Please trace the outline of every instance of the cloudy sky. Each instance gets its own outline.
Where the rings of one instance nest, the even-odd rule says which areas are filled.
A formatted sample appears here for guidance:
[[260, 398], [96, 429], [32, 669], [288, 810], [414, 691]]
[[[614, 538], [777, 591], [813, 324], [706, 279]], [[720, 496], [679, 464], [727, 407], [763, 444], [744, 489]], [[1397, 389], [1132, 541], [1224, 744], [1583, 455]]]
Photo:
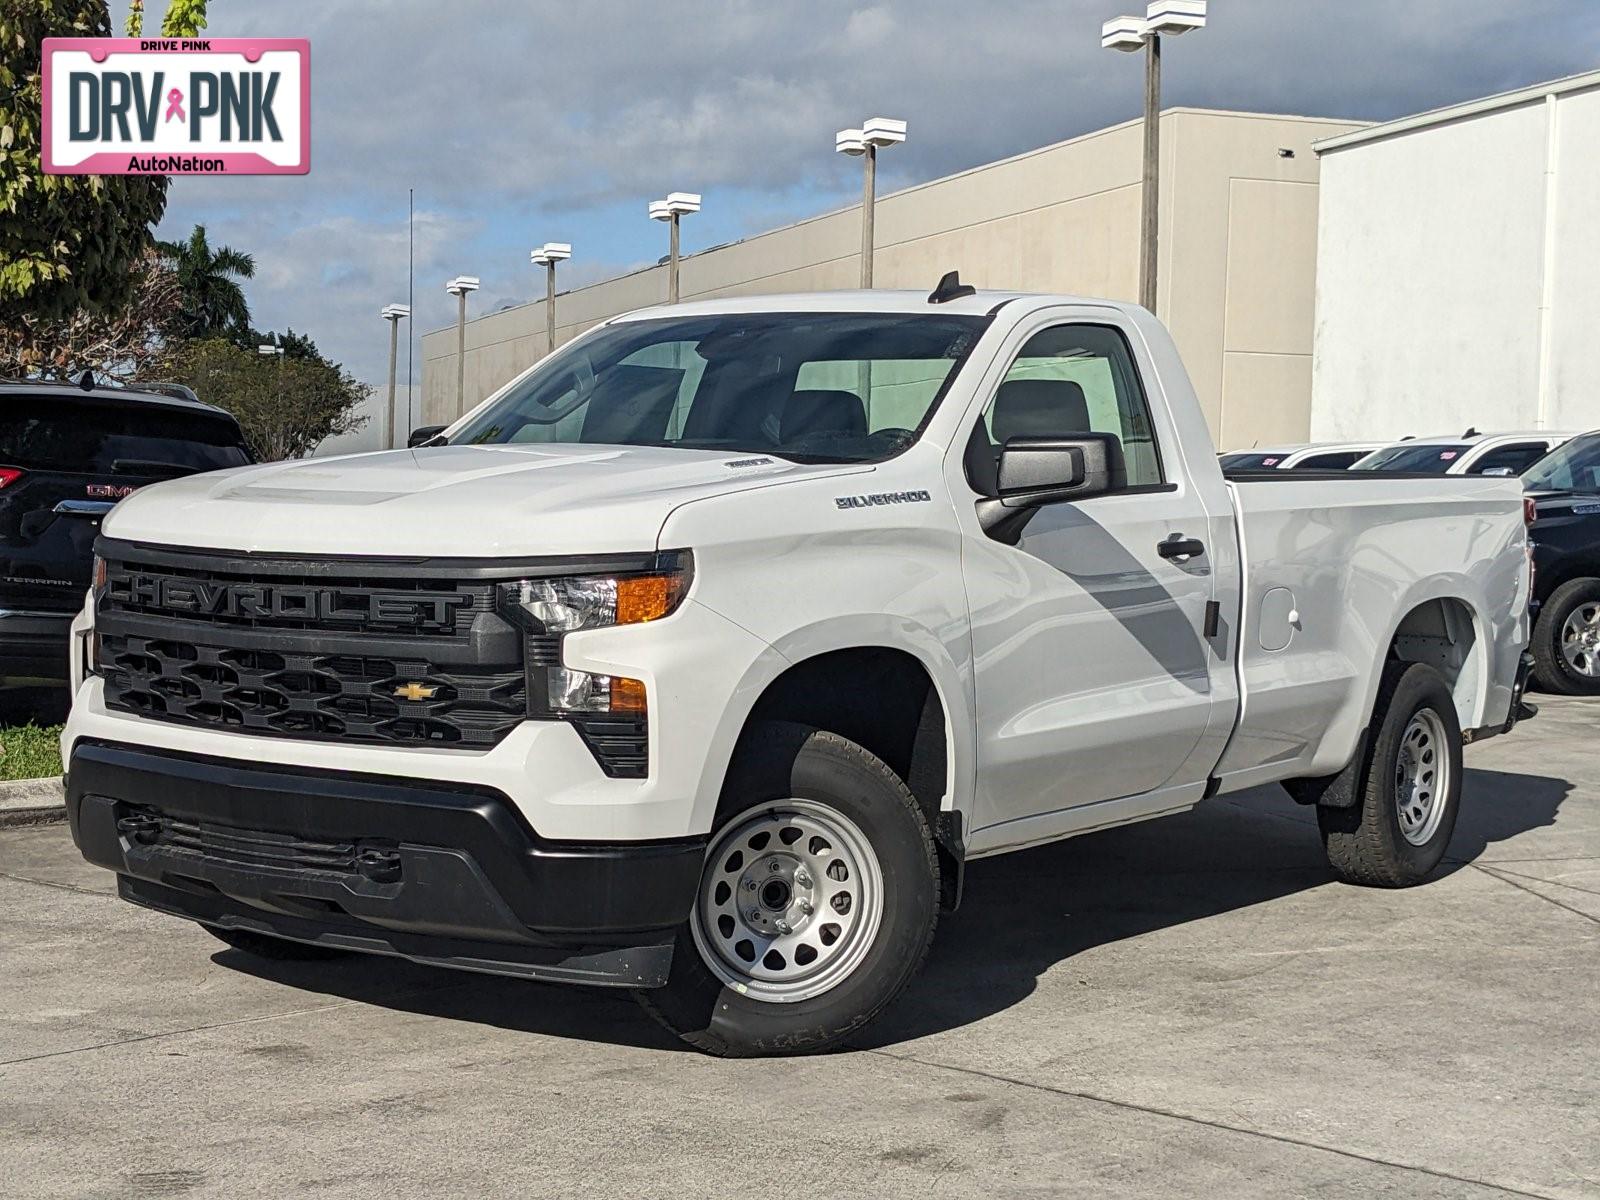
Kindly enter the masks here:
[[[543, 292], [527, 261], [528, 248], [549, 239], [576, 245], [564, 284], [585, 283], [653, 262], [664, 250], [664, 229], [646, 218], [645, 203], [673, 189], [704, 192], [705, 211], [684, 225], [688, 252], [852, 201], [859, 189], [859, 165], [832, 152], [834, 130], [878, 114], [908, 118], [911, 138], [882, 160], [882, 190], [919, 182], [1136, 116], [1142, 97], [1138, 60], [1098, 49], [1099, 22], [1143, 5], [1127, 0], [696, 0], [667, 4], [628, 0], [272, 0], [210, 0], [211, 35], [308, 36], [312, 47], [312, 168], [309, 176], [177, 180], [161, 235], [176, 238], [201, 221], [217, 242], [253, 253], [259, 270], [248, 290], [258, 326], [301, 330], [371, 383], [385, 378], [388, 334], [377, 309], [407, 295], [407, 188], [416, 188], [416, 331], [445, 326], [454, 316], [441, 284], [457, 272], [482, 276], [473, 311], [488, 312]], [[1211, 0], [1211, 27], [1168, 48], [1165, 103], [1334, 117], [1389, 118], [1600, 66], [1600, 3], [1583, 0]], [[127, 3], [112, 0], [119, 27]], [[163, 3], [150, 0], [152, 29]]]

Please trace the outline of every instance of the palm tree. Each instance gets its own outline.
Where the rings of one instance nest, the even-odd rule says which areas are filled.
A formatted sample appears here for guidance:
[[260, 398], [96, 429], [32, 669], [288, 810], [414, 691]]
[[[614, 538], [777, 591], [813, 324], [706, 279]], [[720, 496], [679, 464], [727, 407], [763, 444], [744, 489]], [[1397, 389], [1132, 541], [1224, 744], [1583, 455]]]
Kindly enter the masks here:
[[254, 276], [253, 256], [224, 246], [212, 251], [204, 225], [196, 225], [186, 242], [157, 242], [158, 249], [176, 272], [182, 295], [181, 330], [187, 336], [193, 338], [226, 336], [249, 327], [250, 317], [249, 306], [238, 280]]

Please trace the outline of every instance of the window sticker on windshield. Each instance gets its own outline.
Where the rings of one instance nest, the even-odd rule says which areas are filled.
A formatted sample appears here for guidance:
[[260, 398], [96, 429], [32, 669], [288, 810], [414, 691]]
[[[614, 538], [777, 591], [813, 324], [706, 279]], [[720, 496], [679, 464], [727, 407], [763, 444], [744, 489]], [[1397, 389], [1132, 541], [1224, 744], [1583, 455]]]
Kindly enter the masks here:
[[1457, 457], [1458, 452], [1453, 450], [1449, 450], [1441, 452], [1440, 457], [1441, 461], [1449, 461]]
[[1262, 460], [1262, 465], [1265, 467], [1272, 467], [1277, 465], [1281, 460], [1276, 457], [1267, 457]]

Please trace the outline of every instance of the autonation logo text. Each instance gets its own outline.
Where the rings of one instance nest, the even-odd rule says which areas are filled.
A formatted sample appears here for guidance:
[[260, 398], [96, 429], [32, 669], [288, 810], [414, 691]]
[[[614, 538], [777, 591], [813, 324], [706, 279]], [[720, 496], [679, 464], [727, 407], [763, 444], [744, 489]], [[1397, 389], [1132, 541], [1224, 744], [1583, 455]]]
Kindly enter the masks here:
[[43, 44], [44, 170], [56, 174], [303, 174], [309, 170], [309, 42], [304, 39], [212, 39], [49, 38]]

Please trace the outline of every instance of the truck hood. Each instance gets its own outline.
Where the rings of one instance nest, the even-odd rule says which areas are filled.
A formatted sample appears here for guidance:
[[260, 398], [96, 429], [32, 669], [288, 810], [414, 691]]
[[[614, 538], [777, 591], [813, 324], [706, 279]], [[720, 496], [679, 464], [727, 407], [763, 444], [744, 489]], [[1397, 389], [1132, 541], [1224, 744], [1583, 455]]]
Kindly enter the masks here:
[[417, 557], [506, 557], [634, 552], [653, 549], [667, 514], [687, 501], [803, 480], [872, 470], [861, 464], [799, 465], [774, 456], [658, 448], [579, 445], [438, 446], [264, 465], [199, 475], [154, 485], [122, 500], [103, 522], [105, 536], [138, 542], [246, 552]]

